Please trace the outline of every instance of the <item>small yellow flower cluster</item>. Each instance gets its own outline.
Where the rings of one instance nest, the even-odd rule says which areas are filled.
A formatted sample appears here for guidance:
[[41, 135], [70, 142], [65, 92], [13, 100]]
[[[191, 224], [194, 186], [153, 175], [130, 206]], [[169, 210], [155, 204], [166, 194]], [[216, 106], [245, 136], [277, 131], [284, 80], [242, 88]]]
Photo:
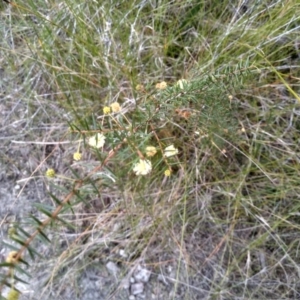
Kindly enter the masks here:
[[[133, 170], [136, 175], [145, 175], [149, 174], [152, 170], [152, 164], [150, 160], [146, 159], [141, 155], [139, 155], [140, 157], [139, 161], [133, 166]], [[102, 133], [98, 133], [93, 136], [89, 137], [87, 142], [89, 146], [93, 147], [98, 149], [104, 147], [106, 137]], [[116, 113], [121, 111], [121, 107], [118, 102], [115, 102], [103, 108], [103, 113], [106, 115], [110, 114], [111, 112]], [[162, 153], [165, 158], [177, 155], [178, 154], [178, 150], [173, 144], [166, 147]], [[150, 158], [155, 156], [157, 152], [156, 147], [152, 146], [147, 146], [145, 150], [146, 157]], [[167, 88], [167, 83], [164, 81], [156, 84], [156, 89], [162, 90]], [[82, 156], [81, 152], [75, 152], [73, 155], [73, 160], [77, 161], [81, 160]], [[46, 171], [46, 177], [55, 177], [55, 172], [52, 168]], [[177, 84], [182, 90], [187, 81], [182, 79], [177, 82]], [[165, 176], [170, 176], [173, 171], [169, 168], [164, 171]], [[144, 91], [144, 85], [137, 85], [136, 88], [137, 91]]]
[[[134, 165], [133, 171], [134, 171], [136, 175], [146, 175], [150, 173], [152, 169], [152, 165], [150, 160], [144, 159], [140, 159], [139, 162]], [[173, 146], [175, 145], [171, 145], [167, 147], [166, 147], [164, 151], [165, 158], [166, 157], [170, 157], [178, 154], [178, 149]], [[157, 149], [153, 146], [147, 146], [145, 150], [147, 158], [148, 157], [152, 157], [156, 155], [157, 151]], [[165, 176], [170, 176], [172, 171], [171, 169], [168, 169], [164, 171]]]
[[101, 133], [97, 133], [97, 134], [89, 138], [88, 143], [91, 147], [96, 148], [100, 148], [104, 146], [105, 140], [105, 136]]
[[107, 115], [111, 113], [112, 112], [116, 113], [121, 111], [121, 107], [119, 103], [117, 102], [112, 102], [114, 103], [110, 104], [110, 106], [105, 106], [103, 109], [104, 116], [105, 115]]
[[8, 236], [11, 238], [12, 238], [17, 235], [17, 229], [13, 226], [9, 228], [7, 234], [8, 232]]
[[105, 115], [110, 114], [111, 110], [111, 108], [107, 106], [106, 105], [103, 109], [103, 112]]
[[76, 162], [77, 161], [81, 160], [82, 156], [82, 154], [78, 152], [76, 152], [73, 154], [73, 158]]
[[16, 290], [13, 288], [11, 288], [6, 297], [7, 300], [18, 300], [20, 295], [20, 293]]
[[136, 84], [136, 90], [139, 91], [145, 91], [145, 89], [143, 85], [142, 84], [138, 84], [137, 86]]
[[47, 170], [45, 174], [47, 178], [48, 177], [51, 178], [55, 177], [56, 173], [54, 169], [51, 168]]
[[167, 177], [171, 176], [171, 171], [172, 170], [168, 169], [164, 171], [164, 175]]
[[155, 156], [155, 155], [157, 152], [156, 148], [153, 146], [147, 146], [146, 149], [146, 155], [147, 157], [151, 157]]
[[167, 88], [167, 83], [165, 81], [161, 81], [163, 82], [157, 83], [155, 87], [157, 88], [155, 89], [162, 90]]

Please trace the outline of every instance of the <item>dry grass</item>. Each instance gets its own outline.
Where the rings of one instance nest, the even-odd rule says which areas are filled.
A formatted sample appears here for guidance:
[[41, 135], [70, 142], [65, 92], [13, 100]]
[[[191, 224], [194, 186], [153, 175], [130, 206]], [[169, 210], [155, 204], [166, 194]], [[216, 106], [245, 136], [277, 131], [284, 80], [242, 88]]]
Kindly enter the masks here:
[[[58, 216], [70, 225], [65, 227], [55, 218], [53, 227], [43, 229], [53, 243], [43, 247], [48, 260], [34, 264], [49, 280], [43, 291], [44, 298], [49, 298], [56, 289], [63, 294], [67, 285], [72, 286], [80, 299], [81, 287], [76, 287], [79, 276], [96, 262], [114, 261], [122, 270], [124, 278], [129, 277], [138, 264], [146, 265], [154, 276], [150, 290], [154, 293], [155, 285], [171, 299], [295, 299], [299, 297], [299, 260], [297, 235], [299, 231], [299, 83], [299, 5], [296, 1], [263, 3], [257, 1], [241, 4], [226, 1], [203, 5], [197, 1], [164, 1], [159, 6], [146, 2], [131, 1], [105, 3], [100, 5], [96, 2], [60, 1], [17, 3], [2, 13], [1, 28], [4, 38], [0, 45], [3, 78], [7, 83], [0, 86], [4, 104], [12, 112], [5, 114], [11, 123], [7, 127], [22, 126], [28, 129], [12, 139], [36, 142], [35, 128], [43, 128], [42, 140], [44, 155], [39, 154], [39, 148], [30, 155], [37, 158], [31, 170], [31, 180], [43, 180], [52, 197], [37, 207], [34, 215], [44, 222]], [[158, 154], [151, 159], [153, 169], [150, 175], [137, 177], [132, 168], [151, 143], [157, 147]], [[102, 152], [87, 146], [88, 137], [98, 131], [105, 132], [106, 142]], [[103, 117], [103, 108], [116, 101], [123, 105], [121, 113]], [[172, 143], [180, 150], [177, 156], [166, 160], [161, 150]], [[54, 179], [36, 178], [52, 166], [59, 176]], [[122, 295], [121, 280], [105, 295]], [[173, 283], [167, 288], [161, 287], [155, 276], [161, 275]], [[168, 88], [162, 91], [155, 89], [155, 84], [162, 81], [168, 82]], [[183, 77], [188, 83], [182, 90], [174, 84]], [[20, 103], [28, 109], [20, 116], [15, 108]], [[72, 155], [79, 150], [83, 156], [81, 161], [73, 161]], [[169, 166], [173, 171], [170, 178], [163, 175]], [[66, 197], [70, 192], [73, 196], [70, 207]], [[73, 143], [57, 145], [59, 141]], [[54, 213], [56, 207], [61, 207], [61, 211]]]

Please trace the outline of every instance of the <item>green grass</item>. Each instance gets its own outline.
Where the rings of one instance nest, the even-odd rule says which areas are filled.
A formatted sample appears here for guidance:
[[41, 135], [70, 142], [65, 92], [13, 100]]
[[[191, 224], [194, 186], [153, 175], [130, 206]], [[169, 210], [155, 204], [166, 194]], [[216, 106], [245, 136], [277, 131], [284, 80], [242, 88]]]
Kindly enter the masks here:
[[[0, 88], [13, 99], [20, 96], [28, 108], [24, 117], [29, 128], [37, 126], [40, 117], [55, 141], [74, 141], [66, 146], [62, 158], [64, 167], [55, 167], [59, 177], [46, 180], [52, 194], [51, 209], [40, 206], [38, 218], [44, 222], [46, 214], [54, 227], [42, 225], [44, 234], [53, 236], [52, 257], [55, 267], [48, 267], [53, 276], [49, 289], [67, 283], [76, 286], [76, 277], [96, 259], [116, 261], [129, 270], [142, 261], [157, 275], [170, 264], [175, 268], [174, 300], [182, 289], [185, 293], [180, 299], [252, 299], [295, 299], [299, 297], [299, 258], [297, 237], [299, 233], [299, 66], [300, 5], [295, 1], [249, 1], [249, 5], [239, 5], [240, 1], [160, 1], [159, 6], [149, 1], [85, 1], [53, 1], [14, 2], [13, 6], [3, 11], [0, 23], [1, 33], [5, 38], [0, 42], [0, 56], [7, 83]], [[145, 176], [136, 176], [132, 168], [148, 145], [157, 146], [158, 153], [152, 159], [152, 172]], [[52, 230], [64, 233], [66, 229], [56, 218], [55, 207], [60, 207], [59, 217], [67, 223], [76, 237], [71, 243], [65, 235], [67, 251], [60, 253], [59, 240]], [[106, 139], [103, 150], [96, 151], [87, 145], [88, 138], [98, 131], [104, 132]], [[114, 102], [122, 104], [122, 111], [112, 116], [103, 116], [102, 108]], [[171, 144], [178, 148], [179, 154], [169, 158], [164, 157], [161, 150]], [[43, 175], [46, 168], [56, 159], [50, 151], [48, 160], [41, 164], [36, 174]], [[72, 154], [78, 150], [84, 155], [80, 162], [72, 162]], [[164, 90], [156, 90], [155, 85], [164, 80], [169, 86]], [[182, 90], [175, 84], [182, 78], [188, 80]], [[35, 140], [34, 132], [28, 129], [28, 140]], [[121, 249], [128, 253], [126, 258], [116, 255]], [[170, 177], [163, 176], [167, 168], [173, 169]], [[136, 85], [143, 85], [145, 89], [139, 90]]]

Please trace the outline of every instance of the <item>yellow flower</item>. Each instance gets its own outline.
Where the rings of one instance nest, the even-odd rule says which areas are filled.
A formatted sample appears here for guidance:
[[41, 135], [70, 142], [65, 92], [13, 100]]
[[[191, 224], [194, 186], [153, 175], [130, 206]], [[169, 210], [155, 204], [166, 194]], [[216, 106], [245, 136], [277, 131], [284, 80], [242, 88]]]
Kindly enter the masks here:
[[136, 84], [136, 90], [139, 91], [144, 91], [145, 89], [143, 85], [142, 84], [138, 84], [137, 86]]
[[136, 175], [146, 175], [150, 173], [152, 169], [152, 165], [150, 161], [148, 160], [146, 160], [140, 159], [138, 163], [136, 163], [133, 169]]
[[164, 175], [168, 177], [171, 175], [171, 171], [172, 170], [168, 169], [164, 171]]
[[89, 138], [88, 143], [91, 147], [98, 148], [100, 148], [104, 146], [105, 140], [105, 136], [103, 134], [99, 133], [97, 133], [97, 134]]
[[164, 154], [166, 157], [170, 157], [178, 154], [178, 149], [174, 147], [173, 143], [172, 145], [169, 146], [165, 148], [164, 153]]
[[149, 157], [153, 157], [157, 152], [156, 148], [153, 146], [147, 146], [146, 149], [146, 156]]
[[8, 263], [12, 263], [13, 264], [17, 262], [16, 257], [18, 253], [17, 251], [11, 251], [6, 258], [6, 262]]
[[55, 177], [56, 174], [54, 169], [51, 168], [47, 170], [45, 175], [47, 175], [45, 176], [51, 178]]
[[112, 110], [114, 113], [119, 112], [120, 112], [121, 108], [119, 103], [117, 102], [115, 102], [110, 105], [110, 106]]
[[107, 106], [106, 105], [103, 109], [103, 113], [106, 115], [110, 113], [111, 112], [111, 108]]
[[177, 81], [176, 86], [177, 86], [181, 89], [185, 89], [184, 88], [188, 83], [188, 81], [184, 79], [181, 79]]
[[76, 152], [73, 154], [73, 158], [76, 162], [77, 161], [81, 160], [82, 156], [82, 154], [78, 152]]
[[11, 288], [6, 297], [7, 300], [18, 300], [20, 295], [20, 293], [16, 290], [13, 288]]
[[167, 83], [164, 81], [161, 82], [156, 84], [156, 89], [162, 90], [166, 88], [167, 87]]
[[12, 238], [17, 235], [17, 229], [16, 228], [12, 226], [12, 228], [11, 226], [8, 230], [8, 235], [11, 239]]

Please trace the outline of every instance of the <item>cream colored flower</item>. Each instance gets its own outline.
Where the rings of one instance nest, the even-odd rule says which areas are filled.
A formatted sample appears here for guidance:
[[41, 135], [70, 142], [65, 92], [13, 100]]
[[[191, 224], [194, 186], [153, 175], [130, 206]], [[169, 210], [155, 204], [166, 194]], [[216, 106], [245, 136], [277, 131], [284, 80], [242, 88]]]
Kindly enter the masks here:
[[136, 175], [146, 175], [150, 173], [152, 169], [152, 165], [150, 161], [148, 160], [146, 160], [140, 159], [138, 163], [136, 163], [133, 169]]
[[17, 251], [11, 251], [6, 258], [6, 262], [9, 263], [15, 264], [17, 262], [16, 258], [18, 253]]
[[103, 109], [103, 113], [106, 115], [110, 113], [111, 112], [111, 108], [107, 106], [106, 105]]
[[82, 156], [82, 154], [78, 152], [76, 152], [73, 154], [73, 158], [76, 162], [77, 161], [81, 160]]
[[88, 143], [91, 147], [98, 148], [100, 148], [104, 146], [105, 140], [105, 136], [103, 134], [99, 133], [97, 133], [97, 134], [89, 138]]
[[169, 146], [165, 148], [164, 153], [164, 154], [166, 157], [170, 157], [178, 154], [178, 149], [174, 147], [173, 143], [172, 145]]
[[188, 81], [184, 79], [181, 79], [177, 81], [176, 86], [178, 86], [180, 89], [184, 89], [185, 85], [189, 84], [188, 83]]
[[121, 108], [120, 104], [117, 102], [115, 102], [110, 105], [110, 106], [112, 110], [112, 112], [117, 113], [115, 112], [120, 112]]
[[161, 82], [156, 84], [156, 89], [162, 90], [166, 88], [167, 88], [167, 83], [164, 81]]
[[153, 157], [157, 152], [156, 148], [153, 146], [147, 146], [146, 149], [146, 156], [149, 157]]

